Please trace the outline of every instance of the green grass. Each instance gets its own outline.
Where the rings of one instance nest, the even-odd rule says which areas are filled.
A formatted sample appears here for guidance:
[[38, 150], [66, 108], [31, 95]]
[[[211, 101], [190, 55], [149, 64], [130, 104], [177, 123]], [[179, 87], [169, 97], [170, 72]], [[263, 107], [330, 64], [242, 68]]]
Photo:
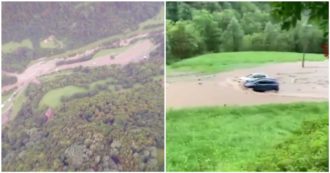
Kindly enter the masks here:
[[309, 121], [305, 121], [301, 127], [289, 138], [285, 141], [274, 147], [270, 150], [262, 153], [257, 160], [255, 160], [249, 164], [243, 169], [253, 172], [257, 171], [268, 172], [272, 171], [281, 172], [326, 172], [329, 170], [328, 141], [328, 135], [329, 121], [328, 117], [324, 117], [326, 118]]
[[55, 108], [59, 106], [61, 103], [61, 97], [66, 96], [70, 96], [77, 93], [84, 92], [87, 90], [85, 89], [80, 87], [74, 86], [66, 86], [66, 87], [55, 89], [50, 91], [44, 95], [39, 104], [39, 106], [47, 106]]
[[245, 107], [219, 107], [199, 108], [175, 110], [169, 110], [167, 113], [167, 135], [166, 139], [167, 151], [167, 171], [244, 171], [243, 167], [257, 159], [263, 152], [267, 151], [276, 145], [284, 141], [289, 137], [293, 135], [295, 130], [299, 129], [304, 121], [315, 120], [328, 116], [328, 102], [324, 103], [305, 103], [283, 104], [275, 104]]
[[[226, 53], [217, 53], [207, 54], [179, 61], [168, 66], [167, 71], [170, 75], [174, 71], [191, 71], [203, 73], [213, 73], [218, 72], [247, 67], [251, 67], [268, 63], [273, 63], [290, 62], [301, 61], [302, 53], [284, 52], [230, 52]], [[306, 54], [306, 61], [318, 61], [325, 60], [324, 54]]]
[[3, 45], [2, 46], [2, 52], [5, 53], [9, 53], [13, 52], [19, 48], [25, 47], [28, 48], [33, 49], [32, 43], [31, 40], [27, 39], [25, 39], [20, 42], [16, 42], [12, 41]]

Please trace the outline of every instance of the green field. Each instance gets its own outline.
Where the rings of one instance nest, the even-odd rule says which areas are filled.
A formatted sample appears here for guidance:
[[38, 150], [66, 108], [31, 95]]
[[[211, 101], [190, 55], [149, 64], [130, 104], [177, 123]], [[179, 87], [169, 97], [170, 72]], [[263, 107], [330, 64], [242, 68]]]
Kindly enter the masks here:
[[[263, 64], [270, 63], [293, 62], [297, 61], [301, 61], [302, 53], [282, 52], [230, 52], [226, 53], [217, 53], [207, 54], [179, 61], [168, 66], [167, 72], [171, 73], [174, 71], [191, 71], [205, 73], [211, 73], [247, 67], [251, 67]], [[324, 54], [306, 54], [306, 61], [318, 61], [325, 60]]]
[[54, 108], [59, 106], [61, 102], [61, 97], [66, 96], [70, 96], [77, 93], [84, 92], [87, 90], [85, 89], [80, 87], [74, 86], [66, 86], [66, 87], [55, 89], [50, 91], [46, 94], [44, 95], [39, 104], [39, 106], [47, 106], [52, 107]]
[[[305, 103], [283, 104], [275, 104], [246, 107], [220, 107], [198, 108], [175, 110], [169, 110], [166, 117], [167, 131], [166, 143], [167, 147], [167, 171], [245, 171], [250, 165], [250, 169], [254, 169], [250, 164], [263, 159], [262, 154], [266, 152], [272, 154], [274, 147], [293, 138], [297, 137], [297, 132], [305, 121], [326, 119], [328, 115], [328, 101], [321, 103]], [[313, 157], [318, 153], [327, 156], [327, 153], [321, 153], [312, 146], [306, 146], [306, 141], [301, 141], [301, 143], [294, 143], [292, 147], [307, 152], [301, 153], [300, 157], [307, 158]], [[327, 148], [327, 140], [328, 132], [326, 131], [321, 137], [326, 139], [326, 143], [318, 142], [323, 148]], [[302, 133], [299, 139], [309, 139], [304, 137], [308, 133]], [[268, 171], [279, 171], [273, 169], [269, 166]], [[299, 171], [299, 168], [295, 168], [294, 171]], [[293, 149], [289, 147], [288, 152]], [[275, 161], [269, 158], [270, 162]], [[271, 154], [266, 157], [274, 156]], [[328, 120], [325, 120], [327, 126]], [[293, 162], [298, 162], [293, 159]]]
[[33, 49], [32, 43], [31, 40], [27, 39], [26, 39], [19, 42], [14, 42], [14, 41], [7, 43], [2, 46], [2, 52], [5, 53], [10, 53], [15, 51], [16, 49], [24, 47], [28, 48]]

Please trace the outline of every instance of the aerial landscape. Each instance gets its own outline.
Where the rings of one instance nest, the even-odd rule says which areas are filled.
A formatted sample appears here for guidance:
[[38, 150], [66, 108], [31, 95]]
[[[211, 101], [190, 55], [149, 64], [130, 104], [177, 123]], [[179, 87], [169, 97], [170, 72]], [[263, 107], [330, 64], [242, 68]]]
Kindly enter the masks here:
[[329, 92], [328, 69], [328, 2], [167, 2], [166, 9], [166, 171], [220, 171], [305, 172], [328, 172], [328, 97]]
[[164, 15], [163, 2], [2, 2], [2, 122], [2, 171], [164, 171], [164, 166]]

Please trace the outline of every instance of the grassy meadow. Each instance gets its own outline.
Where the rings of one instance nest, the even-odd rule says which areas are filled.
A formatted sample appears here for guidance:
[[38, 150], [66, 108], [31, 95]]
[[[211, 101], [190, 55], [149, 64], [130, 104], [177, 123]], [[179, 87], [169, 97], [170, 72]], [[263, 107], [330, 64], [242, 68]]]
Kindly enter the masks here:
[[12, 41], [3, 45], [2, 46], [2, 52], [5, 53], [10, 53], [15, 51], [19, 48], [23, 48], [22, 47], [33, 49], [33, 47], [32, 43], [30, 39], [25, 39], [20, 42], [16, 42]]
[[[213, 73], [218, 72], [247, 67], [251, 67], [268, 63], [275, 63], [290, 62], [301, 61], [302, 57], [302, 53], [282, 52], [256, 52], [253, 51], [249, 52], [239, 52], [217, 53], [206, 54], [190, 58], [176, 62], [172, 64], [168, 65], [167, 69], [169, 74], [174, 71], [190, 71], [204, 73]], [[324, 54], [306, 54], [306, 61], [318, 61], [325, 60]]]
[[78, 93], [86, 91], [84, 90], [86, 89], [75, 86], [66, 86], [66, 87], [55, 89], [50, 91], [46, 94], [43, 97], [40, 102], [39, 106], [47, 106], [55, 108], [55, 107], [59, 106], [61, 102], [61, 98], [64, 96], [69, 96]]
[[[274, 104], [244, 107], [220, 107], [194, 108], [174, 110], [168, 110], [166, 119], [167, 131], [166, 145], [167, 147], [167, 171], [244, 171], [248, 170], [255, 171], [300, 171], [304, 170], [325, 171], [323, 166], [327, 160], [328, 112], [328, 102], [316, 103]], [[314, 121], [322, 121], [321, 126], [313, 125]], [[317, 147], [323, 148], [323, 153], [314, 153], [321, 150]], [[324, 164], [320, 166], [314, 165], [317, 163]], [[305, 158], [305, 162], [298, 162]], [[316, 161], [311, 159], [318, 157]], [[310, 142], [311, 139], [317, 142]], [[308, 142], [313, 143], [309, 145]]]

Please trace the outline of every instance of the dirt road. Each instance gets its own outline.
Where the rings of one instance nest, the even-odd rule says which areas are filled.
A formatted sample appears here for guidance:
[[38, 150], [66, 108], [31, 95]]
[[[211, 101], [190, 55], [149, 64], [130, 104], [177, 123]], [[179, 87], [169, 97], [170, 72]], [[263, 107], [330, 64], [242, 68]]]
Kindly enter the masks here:
[[[166, 93], [166, 100], [167, 108], [179, 108], [205, 106], [244, 105], [251, 105], [271, 103], [285, 103], [301, 101], [324, 101], [328, 100], [328, 61], [322, 62], [306, 62], [306, 68], [301, 68], [300, 62], [289, 63], [273, 64], [252, 68], [242, 69], [226, 72], [219, 73], [214, 75], [202, 75], [172, 76], [167, 78]], [[272, 92], [258, 93], [251, 90], [247, 90], [242, 87], [238, 80], [239, 77], [247, 75], [256, 72], [266, 73], [279, 80], [280, 86], [280, 90], [278, 93]]]

